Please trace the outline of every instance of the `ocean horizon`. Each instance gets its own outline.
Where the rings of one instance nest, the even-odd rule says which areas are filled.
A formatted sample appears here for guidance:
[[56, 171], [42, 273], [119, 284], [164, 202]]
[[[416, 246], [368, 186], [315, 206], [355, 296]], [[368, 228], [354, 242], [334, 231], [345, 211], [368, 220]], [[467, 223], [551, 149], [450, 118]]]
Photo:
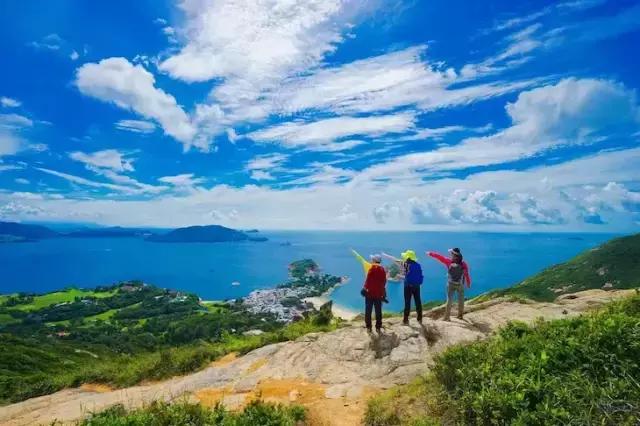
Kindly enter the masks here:
[[[444, 299], [445, 270], [442, 265], [425, 256], [425, 250], [445, 252], [450, 247], [460, 247], [470, 267], [473, 284], [467, 295], [472, 296], [489, 290], [510, 286], [547, 267], [564, 261], [617, 235], [586, 233], [532, 233], [373, 231], [265, 231], [260, 234], [270, 239], [266, 242], [193, 243], [154, 243], [135, 238], [60, 238], [31, 242], [0, 245], [0, 268], [2, 275], [0, 293], [29, 292], [41, 293], [72, 286], [87, 288], [135, 279], [159, 286], [193, 292], [206, 300], [224, 300], [242, 297], [254, 290], [274, 287], [286, 281], [288, 264], [294, 260], [310, 258], [318, 262], [324, 272], [349, 278], [346, 284], [335, 289], [329, 296], [335, 303], [349, 309], [362, 310], [362, 299], [359, 293], [363, 280], [362, 268], [350, 253], [352, 247], [365, 256], [383, 251], [397, 255], [406, 248], [416, 250], [423, 267], [425, 279], [422, 290], [423, 302]], [[402, 283], [390, 282], [388, 286], [389, 303], [384, 309], [398, 311], [403, 307]]]

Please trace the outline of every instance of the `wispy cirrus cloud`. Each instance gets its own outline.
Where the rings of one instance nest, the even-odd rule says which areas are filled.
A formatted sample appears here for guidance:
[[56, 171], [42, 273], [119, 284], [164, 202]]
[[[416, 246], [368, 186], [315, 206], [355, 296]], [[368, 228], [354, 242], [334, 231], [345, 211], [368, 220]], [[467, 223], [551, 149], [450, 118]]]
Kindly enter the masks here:
[[415, 117], [411, 112], [387, 115], [363, 117], [353, 117], [347, 116], [330, 118], [311, 122], [289, 122], [247, 134], [246, 137], [260, 143], [273, 143], [293, 148], [298, 147], [313, 147], [320, 150], [325, 146], [330, 151], [340, 139], [356, 136], [366, 136], [373, 137], [396, 133], [403, 133], [414, 127]]
[[134, 133], [145, 134], [151, 134], [156, 130], [156, 126], [153, 122], [141, 120], [132, 120], [121, 120], [115, 123], [115, 127], [120, 130], [126, 131]]
[[601, 131], [616, 129], [632, 134], [640, 124], [639, 109], [635, 93], [619, 84], [608, 80], [582, 79], [565, 79], [557, 84], [545, 86], [521, 93], [515, 102], [507, 104], [506, 111], [512, 121], [512, 125], [491, 135], [464, 139], [461, 143], [426, 152], [414, 153], [398, 157], [385, 164], [377, 165], [366, 170], [357, 178], [364, 179], [399, 176], [410, 176], [418, 170], [429, 173], [506, 163], [533, 156], [545, 151], [568, 145], [585, 144], [597, 141]]

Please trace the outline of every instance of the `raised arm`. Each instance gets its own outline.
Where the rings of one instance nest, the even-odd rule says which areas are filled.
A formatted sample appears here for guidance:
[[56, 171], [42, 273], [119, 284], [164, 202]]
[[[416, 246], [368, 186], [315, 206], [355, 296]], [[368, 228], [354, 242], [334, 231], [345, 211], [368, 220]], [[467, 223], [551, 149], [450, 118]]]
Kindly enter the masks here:
[[386, 258], [400, 265], [402, 265], [403, 261], [402, 260], [384, 252], [382, 252], [381, 255]]
[[351, 249], [351, 251], [356, 258], [362, 265], [365, 275], [365, 277], [368, 272], [371, 267], [371, 263], [370, 263], [363, 257], [357, 252], [353, 249]]
[[437, 260], [447, 267], [451, 264], [451, 260], [448, 258], [436, 252], [429, 251], [425, 253], [431, 257]]

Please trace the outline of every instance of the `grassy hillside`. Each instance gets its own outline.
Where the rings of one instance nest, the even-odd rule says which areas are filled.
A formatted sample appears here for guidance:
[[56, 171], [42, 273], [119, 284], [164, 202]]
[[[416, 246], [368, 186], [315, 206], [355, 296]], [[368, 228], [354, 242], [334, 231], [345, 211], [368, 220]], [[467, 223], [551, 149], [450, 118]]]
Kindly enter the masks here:
[[[292, 324], [280, 323], [272, 313], [252, 313], [241, 303], [201, 302], [196, 295], [159, 288], [139, 282], [128, 282], [93, 290], [71, 289], [41, 295], [17, 294], [0, 296], [0, 404], [18, 401], [86, 383], [102, 383], [115, 387], [130, 386], [145, 380], [155, 380], [193, 371], [230, 352], [244, 353], [267, 344], [293, 339], [311, 332], [334, 330], [339, 323], [324, 312], [312, 313], [305, 318]], [[244, 335], [249, 330], [260, 330], [262, 334]], [[318, 285], [323, 284], [325, 279], [318, 279]], [[288, 284], [296, 285], [298, 281], [293, 280]]]
[[612, 304], [599, 312], [572, 319], [543, 322], [530, 326], [514, 322], [490, 340], [450, 348], [437, 358], [431, 373], [409, 385], [393, 389], [371, 400], [368, 405], [365, 424], [378, 426], [460, 424], [468, 425], [497, 424], [531, 425], [535, 424], [616, 425], [636, 425], [640, 415], [640, 295]]
[[550, 267], [510, 288], [489, 293], [492, 297], [506, 295], [520, 296], [540, 301], [553, 301], [558, 295], [584, 290], [601, 288], [607, 283], [611, 283], [614, 288], [634, 288], [640, 286], [640, 233], [629, 236], [614, 239], [596, 248], [587, 251], [564, 263]]

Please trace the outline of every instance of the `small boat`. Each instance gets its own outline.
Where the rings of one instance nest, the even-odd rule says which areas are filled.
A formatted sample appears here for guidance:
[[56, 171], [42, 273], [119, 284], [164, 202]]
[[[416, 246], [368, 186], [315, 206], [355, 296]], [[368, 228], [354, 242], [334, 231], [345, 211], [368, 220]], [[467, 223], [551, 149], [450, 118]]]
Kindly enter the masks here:
[[230, 284], [233, 286], [240, 286], [240, 282], [238, 281], [234, 281]]

